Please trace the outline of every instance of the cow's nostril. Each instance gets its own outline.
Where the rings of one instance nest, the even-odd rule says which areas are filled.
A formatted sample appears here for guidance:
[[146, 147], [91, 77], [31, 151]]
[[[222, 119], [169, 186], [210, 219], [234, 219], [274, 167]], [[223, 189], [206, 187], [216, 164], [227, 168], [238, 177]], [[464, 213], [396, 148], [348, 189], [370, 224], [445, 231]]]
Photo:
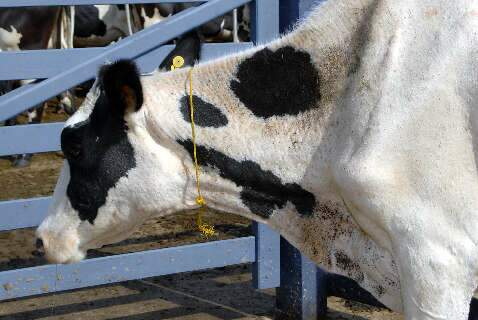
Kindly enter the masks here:
[[38, 249], [42, 249], [43, 247], [43, 243], [42, 239], [38, 238], [37, 237], [36, 244], [36, 248]]

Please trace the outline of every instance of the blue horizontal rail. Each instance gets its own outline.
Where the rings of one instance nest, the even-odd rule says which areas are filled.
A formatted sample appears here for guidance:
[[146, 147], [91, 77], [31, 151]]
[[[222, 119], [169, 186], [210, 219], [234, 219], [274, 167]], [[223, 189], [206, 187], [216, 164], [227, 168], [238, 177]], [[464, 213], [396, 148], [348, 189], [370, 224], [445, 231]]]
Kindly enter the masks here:
[[123, 4], [128, 3], [132, 4], [153, 3], [202, 3], [207, 2], [212, 0], [145, 0], [13, 0], [0, 0], [0, 7], [13, 7], [36, 6], [54, 6], [73, 5], [104, 4]]
[[[0, 272], [0, 300], [8, 299], [142, 278], [225, 266], [234, 264], [255, 262], [254, 269], [260, 274], [255, 279], [256, 286], [262, 288], [275, 287], [279, 286], [279, 236], [265, 227], [256, 225], [257, 237], [250, 237], [120, 255], [86, 260], [74, 265], [51, 265]], [[53, 58], [45, 56], [48, 61], [35, 60], [35, 64], [41, 64], [56, 68], [55, 72], [45, 71], [43, 67], [31, 67], [26, 60], [28, 56], [21, 53], [14, 53], [20, 58], [15, 61], [6, 62], [0, 53], [0, 70], [9, 70], [1, 77], [24, 78], [51, 78], [38, 84], [23, 87], [13, 95], [6, 95], [0, 98], [0, 119], [6, 119], [61, 92], [95, 76], [97, 67], [103, 63], [121, 58], [129, 58], [136, 59], [143, 71], [148, 73], [153, 70], [168, 52], [159, 46], [191, 29], [246, 3], [251, 0], [214, 0], [206, 1], [156, 0], [155, 3], [194, 2], [203, 4], [198, 7], [187, 10], [155, 26], [151, 27], [100, 51], [84, 51], [83, 58], [68, 50]], [[0, 202], [0, 231], [37, 226], [47, 213], [50, 197], [32, 199], [18, 200]], [[278, 0], [262, 0], [253, 3], [251, 10], [253, 16], [253, 37], [256, 41], [263, 42], [275, 35], [273, 31], [276, 25]], [[47, 5], [114, 4], [119, 3], [150, 3], [150, 0], [0, 0], [0, 7], [9, 7]], [[40, 139], [32, 149], [8, 146], [9, 152], [16, 153], [21, 150], [31, 152], [54, 150], [58, 148], [58, 140], [52, 139], [49, 144]], [[36, 136], [58, 137], [62, 124], [54, 123], [33, 127]], [[1, 128], [0, 133], [0, 150], [8, 149], [2, 144], [15, 132], [10, 128]], [[40, 59], [44, 53], [34, 52], [31, 57]], [[211, 53], [219, 56], [225, 53], [223, 48]], [[27, 136], [31, 134], [20, 129], [27, 138], [20, 141], [32, 142]], [[232, 52], [245, 49], [230, 46]], [[20, 59], [23, 63], [17, 68], [13, 68]], [[255, 15], [265, 17], [259, 22]]]
[[76, 264], [62, 265], [48, 265], [0, 272], [0, 300], [9, 299], [86, 287], [157, 276], [179, 273], [253, 262], [256, 260], [255, 251], [255, 241], [253, 236], [240, 238], [174, 247], [85, 260]]
[[158, 47], [168, 41], [188, 31], [236, 8], [252, 0], [212, 0], [199, 6], [187, 9], [157, 24], [140, 31], [129, 37], [109, 46], [104, 52], [93, 58], [72, 66], [60, 74], [43, 81], [17, 94], [10, 93], [0, 97], [0, 121], [11, 118], [31, 106], [36, 105], [74, 86], [94, 77], [99, 66], [107, 62], [123, 58], [135, 59], [144, 54]]
[[0, 203], [0, 231], [5, 231], [23, 228], [34, 227], [39, 225], [47, 215], [48, 207], [51, 201], [51, 197], [39, 197], [37, 198], [2, 201]]
[[60, 134], [64, 125], [63, 121], [58, 123], [37, 124], [0, 127], [0, 156], [29, 153], [51, 152], [60, 150]]
[[[61, 49], [16, 51], [0, 52], [0, 80], [29, 79], [41, 79], [55, 76], [74, 65], [76, 65], [93, 58], [105, 52], [108, 48], [79, 48], [77, 49]], [[252, 43], [243, 42], [245, 43], [229, 43], [207, 44], [202, 45], [201, 52], [201, 61], [207, 61], [222, 56], [238, 52], [252, 47]], [[136, 61], [139, 65], [142, 73], [150, 73], [154, 71], [164, 59], [173, 49], [174, 45], [164, 45], [138, 58]]]
[[[51, 123], [47, 124], [24, 125], [9, 127], [0, 127], [0, 156], [15, 154], [47, 152], [56, 151], [60, 150], [60, 144], [59, 137], [64, 123]], [[49, 77], [65, 69], [71, 61], [79, 61], [83, 58], [76, 53], [77, 48], [68, 52], [62, 52], [67, 50], [48, 50], [53, 52], [48, 52], [45, 50], [40, 50], [30, 53], [30, 55], [17, 55], [12, 52], [5, 54], [0, 52], [0, 70], [4, 70], [0, 76], [0, 78], [11, 78], [12, 75], [30, 75], [35, 74], [35, 78]], [[221, 56], [227, 54], [232, 53], [252, 47], [252, 43], [243, 43], [241, 44], [207, 44], [203, 46], [202, 57], [202, 61], [207, 61]], [[142, 68], [142, 72], [147, 73], [151, 72], [157, 68], [158, 62], [163, 60], [167, 56], [174, 46], [165, 46], [156, 50], [158, 55], [151, 55], [143, 56], [138, 60]], [[95, 49], [80, 50], [92, 56], [105, 49]], [[18, 68], [7, 68], [8, 64], [14, 62], [15, 55], [20, 57], [20, 62], [17, 61]], [[15, 92], [16, 93], [26, 90], [35, 84], [19, 87]], [[31, 71], [26, 70], [30, 67], [32, 67]], [[67, 59], [59, 59], [62, 57]]]

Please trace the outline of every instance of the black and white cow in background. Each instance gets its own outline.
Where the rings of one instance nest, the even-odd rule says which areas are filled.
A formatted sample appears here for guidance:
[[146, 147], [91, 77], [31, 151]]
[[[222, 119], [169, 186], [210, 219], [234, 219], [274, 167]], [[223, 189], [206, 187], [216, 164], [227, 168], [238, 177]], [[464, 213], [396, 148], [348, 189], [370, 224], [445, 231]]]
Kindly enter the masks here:
[[[63, 21], [65, 12], [63, 7], [20, 7], [18, 8], [0, 8], [0, 51], [32, 50], [35, 49], [58, 48], [64, 47], [66, 41], [62, 32], [65, 26]], [[1, 96], [22, 85], [33, 82], [33, 80], [11, 80], [2, 82]], [[28, 123], [37, 123], [41, 122], [44, 107], [43, 103], [32, 108], [27, 112], [28, 116]], [[66, 93], [59, 96], [59, 108], [63, 109], [70, 114], [74, 112], [71, 96]], [[24, 166], [28, 164], [31, 155], [22, 155], [20, 156], [15, 156], [13, 164], [17, 166]], [[11, 125], [15, 124], [15, 119], [11, 119], [6, 122]]]
[[[128, 26], [127, 11], [127, 5], [91, 5], [75, 6], [74, 32], [75, 38], [74, 43], [76, 47], [87, 47], [106, 46], [133, 33], [148, 27], [195, 5], [193, 4], [174, 4], [163, 3], [159, 4], [142, 4], [130, 6], [130, 26]], [[180, 37], [175, 41], [177, 48], [158, 66], [161, 71], [169, 71], [176, 51], [181, 51], [187, 65], [191, 65], [194, 61], [200, 59], [197, 55], [199, 42], [214, 41], [224, 42], [231, 41], [250, 41], [250, 32], [249, 27], [250, 21], [249, 6], [246, 5], [237, 9], [238, 13], [237, 21], [238, 25], [238, 33], [234, 34], [232, 13], [219, 17]], [[81, 96], [92, 87], [93, 81], [91, 80], [77, 87], [76, 94]]]
[[[69, 14], [68, 7], [20, 7], [18, 8], [0, 8], [0, 51], [6, 51], [29, 50], [53, 48], [63, 48], [72, 47], [72, 41], [68, 40], [69, 27], [65, 21], [65, 16]], [[66, 95], [60, 96], [60, 104], [65, 111], [70, 114], [74, 112], [72, 104]], [[31, 80], [23, 80], [20, 84], [31, 82]]]
[[[6, 51], [69, 47], [73, 44], [64, 44], [70, 30], [62, 30], [72, 21], [67, 21], [70, 12], [61, 7], [27, 7], [25, 8], [6, 8], [0, 9], [0, 49]], [[89, 5], [75, 7], [74, 31], [75, 39], [75, 44], [82, 46], [91, 46], [106, 45], [128, 35], [128, 27], [124, 5]], [[179, 50], [186, 61], [186, 65], [190, 65], [199, 58], [199, 37], [196, 31], [180, 37], [176, 48], [163, 62], [160, 67], [169, 70], [172, 59]], [[21, 81], [0, 81], [0, 95], [6, 94], [23, 84], [31, 82], [31, 79]], [[44, 106], [43, 103], [28, 110], [28, 123], [41, 123]], [[60, 106], [69, 114], [74, 113], [73, 99], [70, 94], [63, 94], [58, 97], [60, 101]], [[14, 166], [27, 166], [31, 157], [31, 153], [12, 157]], [[168, 12], [168, 5], [160, 5], [163, 15], [168, 15], [179, 12], [180, 8], [174, 5], [174, 11]], [[149, 20], [142, 19], [142, 23], [133, 30], [145, 27], [144, 21], [151, 23], [158, 22], [165, 17], [155, 20], [153, 15]], [[80, 97], [83, 87], [89, 88], [92, 82], [88, 82], [74, 90]], [[15, 119], [4, 121], [3, 125], [12, 125], [16, 123]], [[146, 14], [143, 8], [138, 7], [134, 9], [143, 9], [142, 13]], [[144, 5], [149, 8], [154, 5]], [[209, 27], [210, 31], [214, 27]]]
[[74, 37], [74, 47], [97, 47], [106, 46], [116, 41], [129, 35], [134, 31], [140, 30], [136, 26], [130, 34], [128, 27], [128, 23], [126, 11], [124, 5], [85, 5], [81, 6], [75, 6]]
[[[195, 5], [195, 4], [160, 4], [151, 4], [129, 5], [129, 26], [128, 23], [128, 7], [124, 5], [87, 5], [75, 7], [75, 39], [74, 41], [75, 47], [88, 47], [105, 46], [138, 31], [148, 27], [165, 19], [177, 13]], [[233, 13], [217, 18], [199, 27], [197, 31], [203, 41], [218, 41], [222, 42], [234, 40], [233, 25]], [[249, 41], [249, 25], [250, 21], [249, 6], [246, 5], [238, 9], [238, 35], [236, 35], [237, 41]]]
[[[234, 22], [233, 13], [229, 13], [214, 19], [197, 28], [198, 35], [199, 33], [203, 41], [225, 42], [230, 41], [242, 42], [250, 40], [250, 18], [249, 5], [245, 5], [237, 9], [238, 34], [234, 36]], [[141, 25], [143, 27], [147, 27], [164, 19], [180, 12], [184, 10], [199, 5], [192, 3], [177, 3], [173, 4], [149, 4], [135, 5], [134, 7], [136, 11], [140, 13]]]
[[[202, 194], [210, 207], [244, 216], [268, 224], [316, 262], [330, 271], [351, 277], [389, 308], [404, 313], [407, 320], [467, 320], [470, 301], [478, 284], [478, 172], [477, 164], [478, 111], [478, 64], [476, 58], [478, 43], [478, 3], [467, 0], [433, 0], [411, 1], [379, 0], [329, 0], [319, 7], [291, 33], [272, 43], [215, 61], [197, 65], [193, 71], [194, 99], [197, 110], [197, 148], [202, 174]], [[84, 259], [87, 250], [124, 239], [146, 219], [197, 207], [188, 101], [188, 69], [140, 78], [133, 62], [120, 61], [100, 69], [98, 84], [88, 95], [82, 107], [68, 122], [62, 133], [61, 144], [67, 160], [56, 188], [49, 215], [36, 231], [50, 262], [67, 263]]]

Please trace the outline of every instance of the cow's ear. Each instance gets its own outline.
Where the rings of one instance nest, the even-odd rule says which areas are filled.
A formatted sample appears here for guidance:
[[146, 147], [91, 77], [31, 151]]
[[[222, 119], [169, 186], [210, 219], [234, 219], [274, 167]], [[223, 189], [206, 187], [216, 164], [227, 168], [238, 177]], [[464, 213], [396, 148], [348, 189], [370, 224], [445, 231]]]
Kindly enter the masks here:
[[101, 86], [105, 93], [109, 103], [112, 112], [123, 116], [129, 113], [138, 111], [141, 107], [143, 103], [143, 97], [141, 81], [137, 66], [132, 60], [119, 60], [119, 61], [103, 66], [100, 71], [99, 76]]
[[201, 41], [197, 31], [194, 30], [180, 37], [177, 41], [175, 47], [159, 66], [159, 69], [163, 71], [168, 71], [187, 66], [192, 66], [200, 59], [200, 55], [201, 47], [200, 45]]

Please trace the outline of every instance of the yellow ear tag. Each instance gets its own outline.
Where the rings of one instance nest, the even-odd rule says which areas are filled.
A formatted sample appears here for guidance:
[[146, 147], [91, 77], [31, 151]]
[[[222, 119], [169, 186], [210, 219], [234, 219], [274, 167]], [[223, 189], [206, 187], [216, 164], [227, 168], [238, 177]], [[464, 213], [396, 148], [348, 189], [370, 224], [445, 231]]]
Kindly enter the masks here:
[[185, 62], [184, 58], [181, 56], [175, 56], [173, 59], [172, 65], [171, 66], [171, 70], [174, 70], [182, 67], [183, 65], [184, 67]]

